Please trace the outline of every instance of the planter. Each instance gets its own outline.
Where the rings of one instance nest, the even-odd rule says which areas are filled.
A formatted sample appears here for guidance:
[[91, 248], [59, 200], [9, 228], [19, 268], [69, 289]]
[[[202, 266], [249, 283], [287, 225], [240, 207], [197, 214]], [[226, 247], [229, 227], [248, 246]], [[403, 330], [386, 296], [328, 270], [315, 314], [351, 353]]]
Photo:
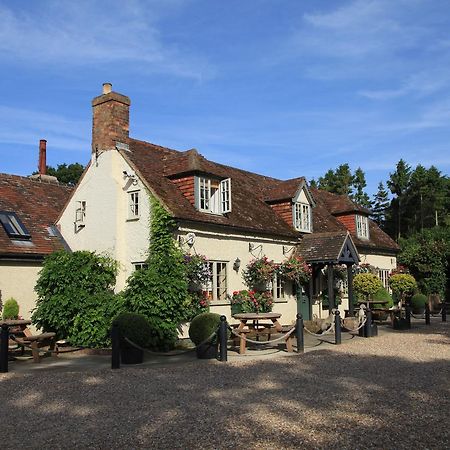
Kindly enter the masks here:
[[218, 354], [218, 342], [216, 343], [208, 343], [201, 345], [197, 346], [196, 350], [197, 356], [200, 359], [213, 359], [217, 358]]
[[412, 313], [416, 315], [420, 315], [424, 314], [425, 310], [425, 307], [416, 307], [414, 308], [413, 306], [412, 311]]
[[410, 329], [410, 324], [406, 319], [406, 318], [401, 317], [403, 318], [394, 317], [393, 322], [393, 328], [396, 330], [405, 330]]
[[124, 364], [139, 364], [143, 363], [143, 358], [144, 354], [143, 350], [137, 348], [133, 346], [125, 344], [121, 344], [121, 363]]

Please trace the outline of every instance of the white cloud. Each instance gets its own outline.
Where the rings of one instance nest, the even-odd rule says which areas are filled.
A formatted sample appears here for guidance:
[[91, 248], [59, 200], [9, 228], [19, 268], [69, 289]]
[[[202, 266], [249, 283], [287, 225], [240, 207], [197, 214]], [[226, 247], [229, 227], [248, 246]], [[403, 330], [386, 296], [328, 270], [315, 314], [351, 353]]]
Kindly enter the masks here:
[[158, 27], [158, 23], [164, 12], [178, 5], [178, 1], [160, 2], [162, 1], [142, 2], [138, 0], [93, 2], [80, 0], [75, 2], [48, 1], [39, 3], [39, 8], [31, 11], [18, 8], [14, 10], [5, 6], [0, 6], [0, 54], [2, 58], [32, 64], [49, 64], [62, 67], [83, 66], [88, 69], [96, 64], [113, 64], [128, 70], [141, 70], [167, 73], [179, 76], [201, 79], [212, 74], [211, 67], [201, 58], [169, 43]]

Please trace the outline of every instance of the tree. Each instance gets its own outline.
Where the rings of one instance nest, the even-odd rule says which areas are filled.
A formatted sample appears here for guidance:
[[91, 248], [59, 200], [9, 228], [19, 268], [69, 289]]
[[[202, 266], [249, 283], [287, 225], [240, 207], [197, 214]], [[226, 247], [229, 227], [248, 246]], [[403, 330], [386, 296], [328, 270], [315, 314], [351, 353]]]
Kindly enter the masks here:
[[390, 173], [390, 177], [387, 184], [392, 193], [397, 197], [392, 200], [392, 205], [396, 219], [396, 237], [397, 241], [401, 237], [402, 225], [401, 220], [403, 209], [403, 202], [406, 191], [409, 185], [411, 174], [411, 167], [402, 159], [396, 164], [396, 170], [394, 173]]
[[374, 195], [374, 199], [372, 205], [372, 219], [382, 228], [384, 228], [386, 223], [386, 217], [388, 208], [390, 204], [388, 196], [388, 193], [385, 188], [383, 182], [379, 182], [378, 187], [378, 192]]
[[346, 163], [341, 165], [334, 171], [330, 168], [323, 177], [319, 177], [318, 182], [318, 188], [340, 195], [350, 195], [352, 192], [352, 188], [354, 177], [351, 172], [349, 165]]
[[367, 185], [365, 177], [365, 174], [359, 166], [354, 173], [353, 178], [353, 182], [354, 192], [351, 196], [352, 200], [358, 204], [362, 206], [367, 208], [371, 208], [371, 203], [368, 194], [364, 190]]
[[[84, 170], [84, 166], [79, 163], [68, 164], [64, 163], [58, 165], [56, 169], [51, 166], [47, 166], [47, 173], [48, 175], [57, 177], [58, 181], [69, 185], [73, 186], [77, 184]], [[33, 175], [38, 173], [39, 172], [34, 172]]]

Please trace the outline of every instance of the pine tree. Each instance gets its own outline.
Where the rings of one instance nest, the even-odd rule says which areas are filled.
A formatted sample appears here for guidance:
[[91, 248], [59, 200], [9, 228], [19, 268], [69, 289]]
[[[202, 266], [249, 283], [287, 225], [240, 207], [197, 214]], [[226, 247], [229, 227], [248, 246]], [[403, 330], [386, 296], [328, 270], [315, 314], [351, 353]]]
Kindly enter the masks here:
[[372, 205], [372, 219], [382, 228], [384, 228], [386, 223], [386, 216], [388, 208], [390, 204], [388, 196], [388, 193], [385, 188], [383, 182], [379, 182], [378, 186], [378, 190], [374, 197]]
[[368, 195], [364, 190], [367, 185], [364, 172], [359, 166], [354, 173], [353, 178], [353, 182], [354, 192], [351, 196], [352, 200], [358, 204], [367, 208], [371, 208], [371, 204], [370, 199]]

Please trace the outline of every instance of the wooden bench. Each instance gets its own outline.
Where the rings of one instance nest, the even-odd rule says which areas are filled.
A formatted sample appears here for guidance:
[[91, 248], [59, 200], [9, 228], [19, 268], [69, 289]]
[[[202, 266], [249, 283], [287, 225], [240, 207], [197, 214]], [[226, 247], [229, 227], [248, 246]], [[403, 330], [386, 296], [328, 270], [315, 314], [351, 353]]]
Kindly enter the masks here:
[[[39, 349], [45, 347], [49, 347], [50, 352], [55, 350], [55, 339], [56, 333], [52, 332], [41, 333], [37, 335], [33, 335], [31, 331], [27, 328], [23, 331], [24, 337], [15, 337], [15, 342], [20, 345], [31, 347], [33, 361], [37, 363], [40, 362], [40, 356]], [[54, 356], [57, 356], [56, 352], [51, 354]]]
[[[275, 326], [269, 326], [271, 327], [261, 325], [260, 329], [249, 328], [247, 327], [239, 331], [239, 334], [243, 337], [241, 338], [233, 334], [233, 342], [235, 346], [239, 340], [240, 351], [239, 349], [239, 354], [244, 354], [246, 349], [246, 342], [244, 338], [247, 338], [256, 339], [260, 336], [267, 336], [267, 341], [263, 342], [270, 342], [270, 338], [272, 334], [283, 334], [288, 332], [292, 327], [287, 326], [283, 326], [281, 331], [276, 330]], [[285, 340], [286, 344], [286, 348], [288, 352], [293, 352], [293, 348], [292, 344], [293, 334], [292, 334], [287, 338]], [[237, 332], [238, 325], [231, 325]]]

